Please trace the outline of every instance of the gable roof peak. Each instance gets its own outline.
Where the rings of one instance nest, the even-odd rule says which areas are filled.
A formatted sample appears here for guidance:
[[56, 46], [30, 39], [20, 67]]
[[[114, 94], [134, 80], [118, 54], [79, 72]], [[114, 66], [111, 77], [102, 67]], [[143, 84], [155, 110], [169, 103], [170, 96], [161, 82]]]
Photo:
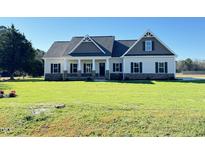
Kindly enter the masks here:
[[137, 43], [141, 41], [139, 40], [142, 40], [144, 38], [155, 37], [155, 39], [156, 39], [164, 46], [166, 47], [164, 48], [167, 48], [173, 55], [177, 56], [166, 44], [165, 46], [165, 42], [164, 44], [157, 36], [153, 34], [154, 33], [149, 30], [148, 30], [143, 34], [145, 35], [141, 35], [143, 36], [139, 38], [141, 39], [138, 39], [125, 53], [120, 57], [124, 57]]
[[69, 53], [70, 54], [79, 46], [81, 46], [79, 45], [83, 43], [84, 42], [88, 42], [86, 43], [91, 42], [97, 47], [97, 48], [101, 50], [101, 53], [102, 51], [105, 55], [105, 51], [92, 39], [89, 35], [85, 35], [78, 43]]
[[83, 41], [86, 42], [91, 42], [91, 39], [89, 35], [88, 34], [84, 36]]
[[153, 31], [152, 33], [150, 29], [149, 29], [145, 32], [144, 37], [153, 37], [154, 36]]

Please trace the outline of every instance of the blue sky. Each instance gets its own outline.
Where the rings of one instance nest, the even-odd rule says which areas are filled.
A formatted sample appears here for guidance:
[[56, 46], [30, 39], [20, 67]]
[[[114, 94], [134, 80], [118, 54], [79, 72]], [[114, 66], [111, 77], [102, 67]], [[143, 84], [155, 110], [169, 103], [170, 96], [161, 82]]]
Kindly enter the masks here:
[[19, 30], [25, 34], [28, 39], [32, 42], [34, 47], [47, 51], [48, 49], [54, 41], [65, 40], [70, 40], [72, 36], [83, 36], [87, 34], [92, 35], [114, 35], [118, 39], [138, 39], [148, 28], [156, 35], [166, 44], [178, 55], [178, 59], [183, 59], [189, 57], [195, 59], [205, 59], [205, 18], [102, 18], [97, 18], [0, 18], [0, 25], [10, 26], [13, 23]]

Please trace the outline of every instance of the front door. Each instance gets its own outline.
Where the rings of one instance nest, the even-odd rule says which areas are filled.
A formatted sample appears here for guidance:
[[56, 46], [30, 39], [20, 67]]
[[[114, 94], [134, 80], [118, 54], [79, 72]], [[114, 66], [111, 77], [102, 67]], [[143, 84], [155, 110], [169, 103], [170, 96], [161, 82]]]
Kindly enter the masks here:
[[99, 75], [101, 76], [105, 76], [105, 63], [99, 63]]

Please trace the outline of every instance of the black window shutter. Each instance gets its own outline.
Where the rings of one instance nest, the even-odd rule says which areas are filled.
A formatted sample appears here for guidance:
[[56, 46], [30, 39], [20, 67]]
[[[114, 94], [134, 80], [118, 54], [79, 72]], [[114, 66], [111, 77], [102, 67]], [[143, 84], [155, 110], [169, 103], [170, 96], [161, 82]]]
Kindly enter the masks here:
[[140, 62], [140, 73], [142, 73], [142, 62]]
[[86, 64], [84, 64], [84, 73], [86, 73]]
[[169, 72], [168, 71], [168, 66], [166, 61], [165, 63], [165, 73]]
[[115, 63], [113, 63], [113, 72], [115, 72]]
[[158, 62], [155, 62], [155, 72], [158, 73]]
[[70, 73], [73, 73], [72, 70], [73, 65], [71, 63], [70, 65]]
[[122, 72], [122, 63], [120, 63], [120, 72]]
[[152, 50], [155, 50], [154, 40], [153, 42], [152, 40]]
[[133, 73], [133, 62], [131, 62], [131, 73]]
[[59, 62], [58, 67], [58, 73], [61, 73], [61, 66]]
[[51, 64], [51, 73], [53, 73], [53, 64]]
[[145, 51], [145, 41], [143, 41], [143, 51]]

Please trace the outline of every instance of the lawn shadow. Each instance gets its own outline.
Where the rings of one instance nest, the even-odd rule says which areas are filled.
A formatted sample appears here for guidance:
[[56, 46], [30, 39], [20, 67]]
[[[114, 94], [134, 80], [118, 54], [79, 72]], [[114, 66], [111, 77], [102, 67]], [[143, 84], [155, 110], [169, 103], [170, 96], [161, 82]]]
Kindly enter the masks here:
[[[116, 83], [120, 83], [124, 84], [122, 83], [131, 84], [155, 84], [155, 81], [160, 82], [166, 82], [183, 83], [192, 83], [203, 84], [205, 83], [205, 79], [197, 79], [191, 78], [193, 79], [185, 78], [176, 78], [178, 79], [170, 80], [104, 80], [100, 81], [100, 80], [97, 81], [93, 80], [95, 81], [88, 80], [84, 82], [99, 82]], [[10, 82], [59, 82], [57, 81], [45, 81], [44, 78], [26, 78], [24, 79], [8, 80], [6, 80], [0, 81], [0, 91], [1, 89], [3, 90], [10, 89], [11, 87], [3, 83]], [[65, 82], [71, 82], [69, 81], [62, 81]], [[62, 82], [61, 80], [60, 82]]]
[[84, 81], [87, 82], [95, 82], [93, 83], [99, 82], [114, 83], [121, 83], [124, 84], [122, 83], [135, 84], [153, 84], [155, 83], [151, 80], [105, 80], [99, 81], [101, 80], [95, 81], [96, 80], [92, 81]]
[[[109, 80], [103, 81], [101, 82], [116, 83], [123, 83], [138, 84], [155, 84], [155, 81], [160, 82], [180, 83], [192, 83], [201, 84], [205, 84], [205, 79], [196, 79], [190, 80], [176, 79], [173, 79], [169, 80]], [[94, 81], [85, 81], [88, 82], [96, 82]], [[97, 81], [100, 82], [102, 81]]]
[[122, 83], [135, 84], [156, 84], [151, 80], [111, 80], [106, 82], [115, 83]]
[[28, 79], [22, 79], [8, 80], [4, 80], [0, 81], [0, 83], [7, 82], [44, 82], [46, 81], [42, 78], [28, 78], [30, 79], [26, 78]]
[[205, 79], [200, 79], [186, 80], [180, 79], [177, 79], [173, 80], [157, 80], [160, 82], [169, 82], [182, 83], [192, 83], [201, 84], [205, 84]]

